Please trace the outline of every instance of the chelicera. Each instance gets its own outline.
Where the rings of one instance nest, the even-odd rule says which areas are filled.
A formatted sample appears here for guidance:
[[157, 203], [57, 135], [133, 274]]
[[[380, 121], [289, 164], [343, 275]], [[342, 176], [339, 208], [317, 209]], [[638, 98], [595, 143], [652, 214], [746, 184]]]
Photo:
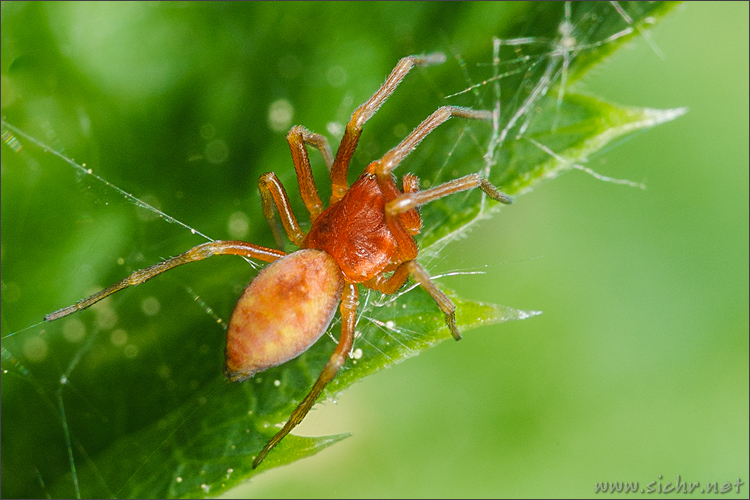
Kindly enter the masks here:
[[[311, 390], [293, 412], [284, 426], [265, 446], [254, 460], [253, 467], [257, 467], [267, 455], [305, 416], [344, 363], [353, 343], [359, 285], [388, 294], [394, 293], [411, 277], [429, 293], [445, 316], [448, 328], [456, 340], [461, 338], [455, 322], [455, 305], [433, 282], [424, 267], [415, 260], [419, 251], [414, 238], [421, 228], [421, 218], [416, 207], [448, 195], [478, 187], [494, 200], [508, 204], [513, 200], [477, 174], [468, 175], [427, 190], [420, 190], [418, 178], [410, 173], [403, 176], [401, 189], [397, 186], [392, 172], [401, 162], [435, 128], [452, 117], [484, 120], [491, 119], [491, 112], [452, 106], [441, 107], [426, 119], [397, 146], [367, 166], [363, 174], [349, 187], [347, 181], [348, 168], [365, 122], [370, 119], [413, 67], [441, 63], [446, 59], [442, 53], [402, 58], [381, 87], [353, 113], [334, 158], [326, 138], [299, 126], [293, 127], [287, 135], [298, 180], [300, 194], [313, 222], [307, 235], [302, 231], [291, 208], [286, 191], [274, 173], [265, 173], [259, 180], [263, 211], [278, 245], [282, 247], [282, 234], [276, 223], [274, 206], [289, 239], [301, 249], [291, 253], [238, 241], [215, 241], [199, 245], [182, 254], [135, 272], [121, 281], [75, 304], [47, 315], [44, 320], [52, 321], [86, 308], [106, 297], [129, 286], [136, 286], [176, 266], [205, 259], [214, 255], [232, 254], [270, 262], [245, 289], [231, 315], [226, 340], [224, 374], [230, 381], [243, 381], [257, 373], [295, 358], [312, 346], [328, 328], [338, 305], [342, 324], [338, 344]], [[324, 208], [314, 182], [306, 146], [315, 147], [322, 155], [330, 173], [332, 193], [328, 208]]]

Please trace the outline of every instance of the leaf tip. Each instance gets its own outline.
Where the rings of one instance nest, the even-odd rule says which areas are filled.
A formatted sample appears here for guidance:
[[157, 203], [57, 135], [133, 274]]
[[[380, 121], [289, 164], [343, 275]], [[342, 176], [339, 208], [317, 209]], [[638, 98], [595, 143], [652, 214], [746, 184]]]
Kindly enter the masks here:
[[484, 324], [494, 324], [517, 320], [524, 320], [542, 314], [542, 311], [534, 310], [521, 310], [502, 305], [492, 304], [484, 304], [492, 307], [492, 314], [484, 320]]
[[642, 113], [644, 118], [643, 125], [644, 128], [654, 126], [671, 121], [685, 114], [690, 110], [686, 107], [678, 107], [680, 108], [664, 109], [643, 108]]

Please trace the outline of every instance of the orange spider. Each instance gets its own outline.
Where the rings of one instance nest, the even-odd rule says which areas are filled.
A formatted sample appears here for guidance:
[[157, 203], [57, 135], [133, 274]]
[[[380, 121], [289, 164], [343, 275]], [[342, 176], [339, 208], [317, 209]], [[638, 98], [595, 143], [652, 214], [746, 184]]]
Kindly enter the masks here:
[[[348, 166], [359, 140], [363, 124], [370, 119], [413, 67], [442, 63], [446, 59], [442, 53], [402, 58], [382, 86], [353, 113], [334, 159], [326, 138], [299, 126], [293, 127], [287, 135], [298, 180], [301, 197], [310, 214], [312, 225], [307, 235], [300, 229], [284, 188], [274, 173], [263, 174], [259, 181], [264, 216], [268, 221], [278, 245], [282, 245], [282, 235], [275, 222], [273, 206], [277, 209], [286, 234], [301, 249], [290, 254], [240, 241], [215, 241], [199, 245], [182, 254], [133, 273], [123, 280], [73, 305], [47, 315], [44, 320], [52, 321], [81, 310], [122, 289], [140, 284], [174, 267], [221, 254], [233, 254], [270, 262], [245, 289], [232, 313], [227, 333], [224, 374], [230, 381], [243, 381], [262, 371], [297, 357], [313, 345], [327, 329], [339, 304], [342, 322], [339, 342], [316, 382], [281, 430], [269, 441], [254, 460], [253, 468], [257, 467], [271, 450], [305, 417], [323, 390], [344, 363], [352, 346], [358, 299], [358, 284], [388, 294], [396, 292], [410, 276], [430, 294], [446, 317], [447, 326], [456, 340], [461, 338], [455, 323], [455, 305], [431, 280], [427, 271], [415, 260], [419, 251], [413, 237], [422, 229], [418, 206], [454, 193], [478, 187], [493, 199], [508, 204], [513, 200], [477, 174], [472, 174], [420, 192], [416, 175], [404, 174], [400, 191], [391, 172], [435, 128], [453, 116], [475, 119], [491, 119], [491, 112], [452, 106], [441, 107], [425, 120], [396, 147], [369, 165], [352, 186], [347, 185]], [[330, 172], [332, 191], [329, 207], [324, 209], [312, 176], [306, 145], [319, 149]]]

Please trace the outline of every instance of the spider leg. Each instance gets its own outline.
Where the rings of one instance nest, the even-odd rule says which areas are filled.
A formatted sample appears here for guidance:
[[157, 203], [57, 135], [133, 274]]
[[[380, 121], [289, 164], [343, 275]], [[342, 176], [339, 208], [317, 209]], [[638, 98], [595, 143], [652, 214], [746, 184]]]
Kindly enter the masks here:
[[342, 322], [341, 335], [337, 346], [311, 390], [292, 413], [289, 419], [281, 430], [269, 440], [253, 462], [252, 469], [256, 468], [265, 458], [270, 451], [296, 426], [301, 422], [313, 406], [325, 387], [334, 377], [344, 363], [353, 343], [354, 331], [358, 301], [358, 292], [356, 284], [348, 283], [345, 286], [340, 307]]
[[263, 214], [272, 230], [277, 247], [282, 248], [283, 244], [282, 236], [274, 217], [273, 205], [275, 204], [285, 231], [289, 238], [295, 245], [299, 246], [305, 235], [301, 230], [292, 209], [286, 192], [282, 184], [274, 173], [270, 172], [262, 175], [259, 180], [259, 188], [262, 199]]
[[333, 164], [333, 157], [331, 149], [326, 137], [322, 135], [310, 131], [302, 126], [295, 126], [290, 131], [287, 137], [289, 141], [289, 135], [296, 131], [301, 137], [305, 144], [308, 144], [316, 148], [320, 153], [329, 172], [332, 168]]
[[[407, 211], [399, 213], [399, 219], [406, 229], [411, 235], [415, 235], [420, 232], [422, 225], [421, 216], [417, 210]], [[403, 193], [414, 193], [419, 191], [419, 180], [415, 175], [407, 173], [402, 178]]]
[[403, 160], [407, 155], [411, 153], [422, 140], [436, 128], [449, 119], [454, 116], [472, 119], [492, 120], [492, 112], [481, 110], [473, 110], [468, 108], [453, 106], [444, 106], [439, 108], [426, 119], [416, 128], [397, 146], [385, 154], [382, 159], [374, 164], [374, 172], [381, 177], [387, 177]]
[[363, 285], [374, 290], [379, 291], [385, 294], [393, 294], [401, 288], [408, 278], [410, 274], [410, 268], [406, 265], [412, 261], [408, 261], [399, 265], [393, 274], [387, 277], [381, 274], [363, 283]]
[[445, 315], [447, 325], [452, 335], [456, 340], [460, 340], [461, 336], [455, 321], [455, 313], [456, 307], [452, 300], [447, 295], [442, 292], [432, 280], [427, 270], [415, 260], [411, 260], [403, 264], [409, 268], [409, 273], [412, 277], [435, 301], [440, 309]]
[[331, 203], [340, 200], [345, 193], [348, 187], [347, 177], [349, 164], [358, 143], [364, 123], [369, 120], [393, 92], [409, 71], [415, 66], [425, 66], [445, 62], [445, 55], [441, 53], [432, 53], [427, 55], [409, 56], [401, 59], [381, 87], [363, 104], [356, 109], [347, 125], [336, 155], [331, 172], [332, 190]]
[[180, 265], [205, 259], [215, 255], [227, 254], [238, 255], [254, 258], [267, 262], [272, 262], [287, 254], [283, 251], [266, 248], [239, 241], [214, 241], [199, 245], [181, 254], [141, 270], [136, 271], [126, 278], [111, 286], [72, 305], [49, 314], [45, 316], [45, 321], [52, 321], [89, 307], [97, 302], [114, 293], [130, 286], [136, 286], [162, 273]]
[[286, 137], [290, 147], [293, 161], [298, 180], [300, 193], [313, 222], [324, 209], [318, 193], [311, 170], [308, 153], [305, 145], [309, 144], [318, 149], [321, 153], [328, 169], [331, 170], [333, 162], [331, 150], [325, 137], [319, 134], [313, 133], [302, 126], [293, 126]]
[[512, 197], [497, 190], [488, 180], [484, 179], [477, 174], [471, 174], [464, 177], [450, 181], [430, 189], [422, 191], [405, 193], [386, 203], [385, 209], [387, 214], [394, 216], [406, 212], [424, 204], [449, 195], [455, 193], [479, 187], [483, 191], [491, 198], [505, 204], [510, 204], [514, 201]]
[[402, 263], [390, 277], [385, 278], [381, 275], [374, 278], [364, 283], [368, 288], [374, 289], [386, 294], [391, 294], [396, 292], [405, 282], [409, 275], [433, 298], [446, 317], [446, 323], [452, 335], [456, 340], [460, 340], [461, 336], [455, 321], [455, 313], [456, 307], [452, 300], [439, 289], [432, 280], [427, 270], [415, 260], [411, 260]]
[[416, 175], [409, 173], [405, 173], [402, 179], [403, 192], [415, 192], [419, 191], [419, 179]]

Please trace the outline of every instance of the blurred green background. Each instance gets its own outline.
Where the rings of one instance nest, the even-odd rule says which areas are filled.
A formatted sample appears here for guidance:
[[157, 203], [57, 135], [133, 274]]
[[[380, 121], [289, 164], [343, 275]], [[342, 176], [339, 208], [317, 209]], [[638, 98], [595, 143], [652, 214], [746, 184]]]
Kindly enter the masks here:
[[[540, 317], [474, 331], [461, 343], [446, 343], [345, 391], [336, 404], [318, 405], [300, 428], [299, 434], [320, 435], [351, 431], [355, 435], [315, 457], [258, 476], [231, 495], [288, 497], [415, 496], [594, 496], [594, 482], [615, 481], [727, 481], [748, 480], [748, 4], [705, 3], [680, 6], [649, 34], [664, 55], [662, 60], [642, 38], [590, 73], [577, 88], [621, 104], [659, 108], [690, 107], [687, 116], [633, 137], [587, 164], [603, 174], [647, 183], [646, 191], [601, 182], [578, 171], [546, 183], [445, 250], [434, 272], [481, 269], [487, 274], [452, 277], [441, 281], [467, 298], [545, 312]], [[491, 62], [491, 39], [525, 7], [517, 4], [199, 4], [2, 3], [2, 118], [92, 168], [106, 180], [214, 238], [236, 235], [260, 244], [272, 244], [263, 220], [251, 220], [244, 230], [242, 215], [260, 208], [256, 185], [260, 173], [274, 169], [292, 192], [293, 176], [284, 134], [291, 122], [270, 123], [271, 110], [293, 110], [292, 121], [327, 135], [370, 95], [399, 58], [410, 53], [444, 51], [450, 62], [409, 79], [369, 125], [355, 164], [361, 165], [386, 150], [449, 95], [469, 85], [453, 55], [462, 54], [471, 76], [476, 64]], [[2, 337], [38, 322], [44, 314], [81, 297], [79, 292], [122, 278], [122, 266], [153, 262], [202, 241], [178, 225], [156, 220], [105, 187], [27, 144], [19, 155], [2, 146]], [[192, 302], [183, 290], [190, 280], [216, 273], [216, 293], [200, 293], [225, 319], [245, 277], [227, 275], [243, 266], [220, 260], [163, 281], [177, 290], [174, 300], [161, 306], [183, 316]], [[34, 358], [24, 339], [33, 329], [2, 341], [7, 352]], [[442, 164], [447, 152], [435, 147], [426, 149]], [[476, 105], [469, 92], [451, 104]], [[64, 365], [48, 367], [50, 377], [63, 375]], [[25, 160], [8, 166], [7, 154]], [[98, 394], [86, 394], [95, 411]], [[3, 481], [9, 459], [3, 453]]]

